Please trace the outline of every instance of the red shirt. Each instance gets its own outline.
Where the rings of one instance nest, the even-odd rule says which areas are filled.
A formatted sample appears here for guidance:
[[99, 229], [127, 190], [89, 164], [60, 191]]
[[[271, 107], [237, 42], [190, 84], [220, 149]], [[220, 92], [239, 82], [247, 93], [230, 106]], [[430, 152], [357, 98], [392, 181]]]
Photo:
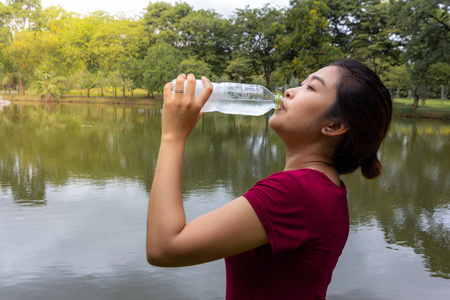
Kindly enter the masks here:
[[340, 188], [321, 172], [309, 169], [279, 172], [257, 182], [244, 196], [251, 203], [265, 230], [270, 243], [257, 248], [225, 259], [227, 276], [227, 299], [233, 300], [240, 299], [275, 299], [279, 300], [300, 299], [325, 299], [327, 288], [331, 280], [332, 273], [341, 254], [347, 239], [349, 230], [349, 219], [345, 184], [341, 181]]

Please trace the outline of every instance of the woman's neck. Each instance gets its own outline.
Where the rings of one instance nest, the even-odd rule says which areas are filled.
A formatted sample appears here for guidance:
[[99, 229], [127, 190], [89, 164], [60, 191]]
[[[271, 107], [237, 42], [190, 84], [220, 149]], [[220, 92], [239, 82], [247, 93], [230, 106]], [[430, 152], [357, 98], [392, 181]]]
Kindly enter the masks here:
[[334, 162], [331, 156], [319, 151], [290, 151], [286, 150], [286, 164], [284, 170], [285, 171], [301, 169], [311, 169], [319, 171], [326, 175], [329, 179], [337, 185], [340, 186], [340, 180], [339, 175], [336, 170], [334, 166]]

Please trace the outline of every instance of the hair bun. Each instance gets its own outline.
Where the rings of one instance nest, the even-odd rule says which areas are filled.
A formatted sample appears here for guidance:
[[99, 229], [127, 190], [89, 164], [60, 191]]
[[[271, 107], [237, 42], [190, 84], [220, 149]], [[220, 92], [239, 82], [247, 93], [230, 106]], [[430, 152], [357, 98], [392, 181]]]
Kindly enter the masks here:
[[361, 172], [364, 177], [368, 179], [372, 179], [377, 177], [381, 174], [382, 170], [382, 166], [376, 154], [371, 156], [367, 159], [361, 164]]

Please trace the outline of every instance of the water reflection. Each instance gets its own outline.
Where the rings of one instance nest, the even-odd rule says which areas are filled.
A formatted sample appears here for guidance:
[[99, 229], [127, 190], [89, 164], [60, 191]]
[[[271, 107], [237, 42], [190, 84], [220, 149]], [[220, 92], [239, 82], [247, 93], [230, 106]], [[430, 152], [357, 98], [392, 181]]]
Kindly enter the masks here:
[[352, 215], [352, 224], [366, 224], [376, 220], [383, 231], [387, 242], [412, 247], [416, 253], [424, 254], [425, 264], [433, 276], [449, 278], [450, 270], [450, 232], [449, 228], [450, 220], [450, 158], [445, 154], [450, 153], [450, 125], [445, 123], [402, 120], [396, 120], [392, 125], [386, 143], [381, 150], [381, 159], [384, 163], [386, 171], [384, 176], [381, 180], [365, 183], [357, 176], [349, 176], [346, 180], [351, 188], [350, 208]]
[[[11, 268], [20, 264], [24, 257], [31, 257], [20, 278], [10, 279], [16, 282], [29, 282], [26, 274], [38, 274], [54, 262], [55, 270], [70, 269], [74, 276], [88, 276], [93, 273], [111, 274], [111, 263], [118, 265], [118, 274], [130, 272], [129, 264], [141, 272], [152, 272], [143, 260], [142, 246], [144, 233], [146, 199], [150, 190], [158, 150], [161, 125], [161, 105], [140, 107], [134, 106], [80, 105], [14, 105], [4, 107], [0, 114], [0, 231], [12, 248], [4, 247], [0, 252], [2, 269], [8, 278], [18, 273]], [[385, 175], [378, 180], [366, 181], [358, 174], [344, 176], [349, 192], [349, 205], [353, 230], [346, 252], [355, 254], [374, 233], [366, 228], [376, 228], [376, 238], [372, 240], [375, 250], [365, 253], [372, 258], [382, 252], [385, 259], [400, 253], [409, 257], [409, 262], [420, 262], [428, 270], [424, 274], [446, 279], [450, 276], [450, 125], [442, 122], [395, 119], [379, 155], [385, 167]], [[186, 149], [183, 188], [185, 203], [190, 218], [210, 210], [243, 193], [259, 179], [282, 169], [284, 165], [284, 150], [281, 142], [267, 126], [267, 116], [256, 118], [206, 113], [189, 139]], [[361, 299], [356, 295], [364, 295], [363, 299], [386, 299], [374, 292], [378, 287], [376, 280], [358, 291], [352, 291], [358, 278], [364, 277], [355, 265], [355, 261], [370, 269], [374, 268], [365, 258], [346, 257], [333, 286], [335, 299]], [[121, 220], [118, 241], [116, 236], [104, 240], [113, 226], [118, 226], [117, 220]], [[116, 259], [124, 256], [123, 252], [132, 253], [133, 259], [105, 260], [104, 253], [110, 253], [107, 259]], [[394, 283], [399, 274], [386, 272], [381, 275]], [[199, 269], [205, 274], [221, 273], [206, 266]], [[29, 248], [21, 246], [25, 242], [35, 249], [42, 249], [30, 256]], [[426, 280], [425, 288], [432, 288], [437, 281]], [[68, 255], [75, 258], [71, 266], [66, 265]], [[170, 279], [173, 273], [158, 270], [158, 274], [165, 274]], [[421, 284], [411, 282], [410, 291]], [[107, 207], [114, 200], [115, 210]], [[221, 277], [218, 285], [222, 286], [225, 277]], [[386, 269], [395, 259], [382, 266]], [[139, 273], [129, 284], [144, 274]], [[86, 263], [98, 271], [85, 267]], [[417, 256], [413, 260], [408, 252]], [[130, 216], [123, 215], [129, 209]], [[179, 274], [187, 274], [190, 269]], [[79, 272], [83, 268], [87, 273]]]

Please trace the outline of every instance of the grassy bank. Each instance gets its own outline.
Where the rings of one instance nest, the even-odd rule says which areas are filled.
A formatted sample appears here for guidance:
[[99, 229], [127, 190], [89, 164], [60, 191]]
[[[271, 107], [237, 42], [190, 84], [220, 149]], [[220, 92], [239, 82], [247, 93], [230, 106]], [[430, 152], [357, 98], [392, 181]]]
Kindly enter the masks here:
[[417, 110], [412, 107], [413, 99], [399, 98], [401, 99], [394, 99], [394, 115], [398, 117], [421, 118], [430, 118], [435, 119], [450, 120], [450, 100], [444, 100], [443, 102], [439, 99], [426, 99], [425, 104], [420, 100]]
[[[134, 105], [152, 105], [162, 100], [162, 95], [155, 93], [152, 98], [149, 98], [146, 90], [140, 89], [135, 90], [132, 99], [130, 91], [126, 93], [126, 97], [123, 97], [122, 93], [118, 91], [118, 95], [116, 98], [111, 91], [105, 90], [102, 98], [100, 89], [90, 89], [90, 97], [87, 96], [87, 92], [84, 90], [74, 90], [67, 94], [64, 94], [60, 100], [55, 99], [51, 99], [50, 102], [75, 103], [121, 104]], [[37, 95], [33, 94], [19, 95], [16, 92], [11, 95], [2, 93], [3, 100], [33, 102], [40, 102], [44, 101]]]

